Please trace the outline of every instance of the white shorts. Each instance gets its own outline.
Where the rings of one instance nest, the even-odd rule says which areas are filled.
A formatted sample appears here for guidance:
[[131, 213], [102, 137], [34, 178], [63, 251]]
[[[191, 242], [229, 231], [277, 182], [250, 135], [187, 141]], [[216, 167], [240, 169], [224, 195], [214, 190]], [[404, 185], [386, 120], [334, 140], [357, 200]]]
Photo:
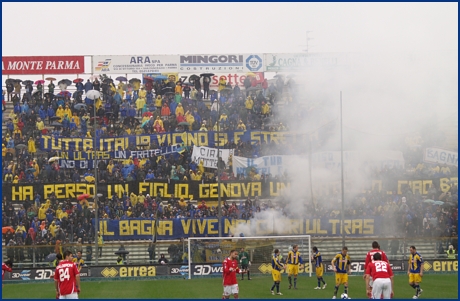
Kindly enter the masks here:
[[379, 278], [374, 281], [374, 284], [372, 290], [372, 295], [373, 299], [380, 299], [382, 294], [383, 294], [383, 299], [390, 299], [391, 297], [391, 290], [392, 292], [391, 285], [391, 279], [389, 278]]
[[235, 295], [233, 294], [238, 294], [239, 291], [238, 284], [233, 284], [235, 285], [230, 285], [224, 286], [224, 291], [223, 295], [226, 296]]
[[59, 299], [78, 299], [78, 292], [77, 294], [76, 292], [71, 294], [65, 295], [61, 295], [60, 294]]
[[371, 276], [369, 278], [369, 285], [372, 289], [374, 281], [373, 280]]

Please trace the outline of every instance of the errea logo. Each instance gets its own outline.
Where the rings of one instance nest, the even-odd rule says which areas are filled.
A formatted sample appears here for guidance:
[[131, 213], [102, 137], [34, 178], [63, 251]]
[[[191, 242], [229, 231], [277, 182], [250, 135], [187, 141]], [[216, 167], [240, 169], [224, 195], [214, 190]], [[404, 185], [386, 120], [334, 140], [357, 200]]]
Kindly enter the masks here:
[[115, 268], [111, 267], [109, 268], [104, 268], [101, 273], [104, 277], [108, 278], [112, 278], [118, 275], [118, 271]]

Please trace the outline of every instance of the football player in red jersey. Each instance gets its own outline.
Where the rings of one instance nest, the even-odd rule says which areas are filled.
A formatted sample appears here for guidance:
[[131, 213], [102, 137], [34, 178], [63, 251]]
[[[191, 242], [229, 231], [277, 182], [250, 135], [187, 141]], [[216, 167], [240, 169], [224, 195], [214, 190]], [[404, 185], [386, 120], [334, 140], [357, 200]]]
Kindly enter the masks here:
[[[373, 240], [372, 245], [372, 250], [371, 250], [367, 253], [365, 261], [364, 270], [366, 271], [367, 267], [373, 260], [373, 255], [377, 253], [381, 254], [381, 260], [385, 261], [385, 262], [389, 263], [388, 259], [384, 251], [380, 250], [380, 246], [378, 242]], [[368, 285], [366, 285], [366, 289], [367, 295], [371, 300], [372, 296], [372, 291], [373, 281], [372, 276], [369, 280]], [[366, 275], [363, 275], [363, 278], [366, 282]]]
[[[11, 274], [12, 270], [12, 266], [13, 264], [11, 260], [9, 258], [6, 262], [2, 263], [2, 281], [4, 278], [5, 272], [10, 272]], [[2, 286], [3, 288], [3, 283]]]
[[232, 294], [236, 300], [238, 296], [239, 291], [236, 274], [241, 272], [238, 266], [238, 251], [231, 249], [229, 257], [224, 260], [223, 265], [223, 284], [224, 290], [223, 299], [229, 299]]
[[387, 261], [382, 260], [382, 257], [380, 253], [375, 253], [373, 256], [373, 261], [367, 265], [366, 272], [365, 270], [366, 283], [368, 286], [371, 276], [373, 280], [372, 299], [380, 299], [383, 294], [383, 299], [390, 299], [393, 295], [393, 273], [392, 269], [390, 265]]
[[54, 277], [55, 281], [56, 293], [59, 294], [59, 299], [78, 299], [78, 294], [80, 291], [80, 274], [76, 265], [72, 260], [72, 252], [68, 250], [64, 252], [64, 260], [60, 261], [56, 268]]

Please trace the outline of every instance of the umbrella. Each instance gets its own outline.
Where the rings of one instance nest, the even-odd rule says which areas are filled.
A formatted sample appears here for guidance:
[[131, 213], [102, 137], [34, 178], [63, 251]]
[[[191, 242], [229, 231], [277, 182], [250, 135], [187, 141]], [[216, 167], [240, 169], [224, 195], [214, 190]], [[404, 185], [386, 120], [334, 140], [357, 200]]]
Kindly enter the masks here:
[[142, 128], [150, 121], [148, 120], [147, 120], [143, 122], [141, 126]]
[[62, 124], [59, 122], [54, 122], [50, 124], [52, 125], [50, 126], [55, 127], [62, 127]]
[[177, 125], [179, 126], [189, 126], [191, 125], [187, 122], [182, 122]]
[[260, 87], [251, 87], [246, 90], [247, 91], [249, 92], [262, 90], [262, 88]]
[[170, 94], [174, 95], [175, 93], [170, 91], [168, 92], [166, 92], [165, 95], [172, 95]]
[[79, 83], [84, 81], [85, 80], [81, 78], [77, 78], [73, 80], [73, 83]]
[[199, 75], [202, 77], [210, 77], [216, 75], [213, 73], [204, 73]]
[[27, 147], [25, 144], [19, 144], [14, 147], [18, 149], [23, 149]]
[[154, 79], [152, 77], [148, 76], [144, 76], [145, 81], [146, 80], [153, 81]]
[[199, 81], [200, 78], [201, 77], [195, 74], [194, 74], [190, 76], [189, 79], [190, 80], [197, 80], [198, 79]]
[[35, 83], [31, 80], [27, 80], [23, 81], [24, 86], [25, 85], [31, 84]]
[[434, 201], [434, 203], [432, 204], [437, 205], [442, 205], [445, 203], [442, 201]]
[[42, 86], [45, 82], [45, 80], [37, 80], [36, 82], [35, 80], [35, 85], [37, 85], [42, 84]]
[[60, 92], [56, 95], [66, 97], [70, 97], [73, 95], [68, 91], [62, 91]]
[[18, 82], [20, 83], [23, 81], [20, 79], [14, 79], [14, 82]]
[[46, 257], [46, 261], [49, 262], [51, 262], [55, 260], [56, 258], [57, 253], [56, 255], [56, 253], [52, 253], [50, 254]]
[[95, 181], [95, 178], [92, 176], [86, 176], [85, 179], [87, 182], [91, 183]]
[[127, 78], [123, 76], [120, 76], [115, 79], [118, 81], [127, 81]]
[[282, 74], [278, 74], [274, 76], [274, 78], [281, 77], [281, 78], [284, 77]]
[[44, 94], [45, 98], [46, 96], [50, 97], [51, 100], [54, 96], [54, 94], [49, 92], [47, 93]]
[[39, 91], [35, 91], [33, 94], [33, 96], [38, 95], [36, 94], [40, 94], [43, 92]]
[[111, 78], [106, 78], [103, 80], [103, 83], [109, 84], [114, 82], [113, 81]]
[[129, 83], [132, 84], [135, 82], [140, 82], [142, 81], [136, 78], [133, 78], [129, 80]]
[[145, 117], [146, 116], [151, 117], [154, 115], [150, 112], [146, 112], [141, 116]]
[[84, 104], [81, 103], [79, 104], [74, 105], [74, 107], [76, 110], [80, 110], [83, 109], [81, 108], [86, 109], [87, 106]]
[[290, 74], [286, 77], [288, 78], [292, 78], [296, 76], [296, 74]]
[[69, 86], [73, 83], [68, 79], [62, 79], [64, 80], [60, 80], [58, 83], [58, 85], [64, 84], [68, 86]]
[[82, 194], [78, 196], [77, 199], [77, 200], [81, 200], [89, 198], [91, 196], [88, 194]]
[[125, 255], [129, 254], [129, 251], [123, 250], [119, 250], [113, 254], [118, 255]]
[[123, 125], [128, 125], [132, 122], [134, 122], [134, 124], [139, 125], [140, 123], [141, 122], [137, 119], [132, 117], [128, 118], [125, 118], [123, 121]]
[[16, 231], [11, 227], [9, 226], [4, 226], [6, 227], [2, 227], [2, 234], [5, 234], [9, 231], [13, 233]]
[[96, 99], [100, 98], [101, 95], [99, 91], [95, 90], [88, 90], [90, 91], [86, 92], [86, 97], [92, 100], [96, 100]]
[[155, 79], [156, 81], [161, 80], [165, 80], [169, 77], [167, 77], [163, 75], [157, 75], [159, 76], [155, 76]]
[[15, 80], [10, 78], [6, 80], [5, 83], [5, 84], [9, 84], [9, 83], [13, 84]]
[[431, 199], [427, 199], [422, 202], [426, 203], [434, 203], [435, 201]]
[[36, 169], [34, 168], [33, 168], [26, 169], [26, 172], [32, 172], [32, 173], [36, 171]]
[[52, 121], [60, 120], [60, 117], [56, 116], [55, 116], [48, 118]]
[[45, 80], [52, 81], [56, 81], [56, 78], [51, 77], [47, 77], [46, 79], [45, 77]]
[[172, 87], [168, 87], [170, 86], [166, 87], [163, 87], [162, 90], [164, 92], [168, 92], [166, 91], [172, 90]]
[[245, 76], [249, 76], [247, 77], [251, 76], [255, 76], [257, 75], [251, 72], [249, 72], [245, 74], [247, 75]]
[[73, 98], [75, 98], [81, 96], [81, 93], [82, 95], [83, 91], [75, 91], [73, 94]]
[[50, 163], [56, 161], [60, 159], [60, 157], [59, 157], [55, 156], [57, 157], [52, 157], [47, 161]]

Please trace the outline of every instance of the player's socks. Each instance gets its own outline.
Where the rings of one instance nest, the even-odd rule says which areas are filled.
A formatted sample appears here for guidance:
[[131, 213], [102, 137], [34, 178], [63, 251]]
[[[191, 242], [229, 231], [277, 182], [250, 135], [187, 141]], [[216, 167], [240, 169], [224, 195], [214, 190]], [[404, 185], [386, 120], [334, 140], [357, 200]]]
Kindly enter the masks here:
[[280, 291], [280, 287], [278, 282], [276, 285], [277, 293], [281, 292]]
[[291, 289], [292, 285], [292, 279], [289, 275], [288, 279], [289, 283], [289, 287], [287, 288]]
[[334, 296], [337, 296], [338, 288], [340, 287], [336, 286], [335, 285], [334, 292]]
[[348, 294], [348, 286], [344, 286], [344, 293], [347, 294]]
[[416, 292], [416, 296], [419, 296], [420, 292], [420, 285], [415, 285]]
[[317, 287], [320, 287], [321, 285], [321, 281], [319, 277], [317, 283], [318, 283]]
[[271, 291], [273, 291], [276, 285], [275, 281], [272, 287], [271, 286]]
[[252, 279], [250, 277], [250, 273], [248, 269], [247, 272], [248, 280]]
[[297, 278], [294, 278], [294, 288], [296, 288], [297, 282]]

